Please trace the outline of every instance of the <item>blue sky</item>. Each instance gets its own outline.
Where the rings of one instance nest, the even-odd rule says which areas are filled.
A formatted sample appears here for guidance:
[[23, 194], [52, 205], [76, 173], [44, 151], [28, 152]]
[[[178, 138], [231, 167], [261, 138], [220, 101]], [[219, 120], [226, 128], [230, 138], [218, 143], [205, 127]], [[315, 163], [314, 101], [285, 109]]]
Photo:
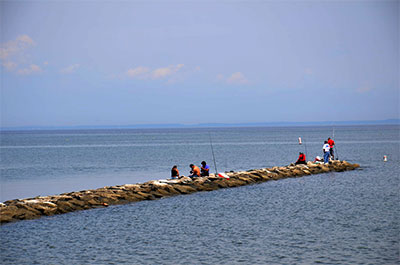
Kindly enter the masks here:
[[195, 123], [230, 123], [296, 121], [343, 121], [399, 118], [399, 1], [126, 1], [1, 1], [1, 32], [0, 49], [1, 71], [1, 127], [24, 126], [128, 125], [136, 124]]

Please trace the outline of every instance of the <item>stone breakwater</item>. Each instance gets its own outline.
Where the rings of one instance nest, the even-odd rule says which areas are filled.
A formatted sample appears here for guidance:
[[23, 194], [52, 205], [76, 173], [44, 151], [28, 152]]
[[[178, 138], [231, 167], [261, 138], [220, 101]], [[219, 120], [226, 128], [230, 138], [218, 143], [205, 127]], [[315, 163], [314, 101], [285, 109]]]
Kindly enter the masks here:
[[230, 178], [228, 179], [217, 177], [211, 174], [210, 177], [204, 177], [193, 179], [186, 177], [174, 180], [161, 180], [151, 181], [140, 184], [129, 184], [117, 186], [112, 186], [91, 190], [87, 190], [60, 194], [60, 195], [11, 200], [5, 202], [0, 204], [0, 223], [3, 224], [15, 221], [33, 219], [43, 216], [48, 216], [82, 210], [90, 209], [146, 200], [153, 200], [165, 197], [192, 193], [202, 191], [210, 191], [225, 188], [235, 187], [262, 182], [292, 177], [300, 177], [306, 175], [325, 173], [334, 171], [338, 172], [357, 169], [359, 164], [352, 164], [345, 161], [332, 161], [329, 165], [317, 164], [310, 162], [306, 165], [291, 165], [284, 167], [277, 167], [257, 169], [247, 171], [233, 172], [226, 173]]

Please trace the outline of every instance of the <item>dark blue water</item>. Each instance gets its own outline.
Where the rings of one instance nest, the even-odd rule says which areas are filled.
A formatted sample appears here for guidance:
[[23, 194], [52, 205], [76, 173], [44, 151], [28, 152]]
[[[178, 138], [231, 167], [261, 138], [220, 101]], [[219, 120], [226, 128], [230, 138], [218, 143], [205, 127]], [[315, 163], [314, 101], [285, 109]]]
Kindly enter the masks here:
[[[2, 264], [237, 264], [398, 264], [400, 243], [399, 211], [399, 188], [400, 138], [398, 126], [335, 127], [335, 137], [339, 158], [361, 164], [361, 169], [356, 171], [324, 174], [269, 182], [243, 187], [195, 194], [79, 212], [4, 225], [0, 229], [0, 260]], [[208, 132], [211, 132], [219, 170], [237, 170], [287, 164], [296, 160], [299, 151], [307, 151], [309, 158], [321, 155], [322, 141], [332, 134], [332, 128], [323, 127], [251, 128], [151, 130], [134, 131], [10, 133], [2, 134], [2, 172], [1, 185], [18, 187], [22, 182], [56, 182], [39, 192], [48, 192], [64, 183], [81, 183], [97, 187], [106, 181], [142, 180], [168, 176], [171, 165], [178, 164], [184, 174], [188, 164], [212, 159]], [[300, 136], [307, 143], [300, 146], [296, 140]], [[388, 155], [388, 162], [383, 162], [383, 155]], [[83, 179], [96, 180], [91, 185]]]

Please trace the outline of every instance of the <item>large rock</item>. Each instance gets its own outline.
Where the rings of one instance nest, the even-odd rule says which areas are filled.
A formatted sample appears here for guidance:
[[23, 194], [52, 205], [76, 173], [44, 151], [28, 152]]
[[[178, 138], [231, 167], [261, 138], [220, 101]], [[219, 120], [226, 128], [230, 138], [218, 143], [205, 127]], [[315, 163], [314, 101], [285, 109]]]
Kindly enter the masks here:
[[296, 177], [303, 176], [305, 174], [303, 168], [300, 169], [296, 168], [292, 170], [291, 173], [293, 176], [298, 176]]
[[70, 203], [66, 201], [58, 201], [57, 204], [57, 208], [56, 213], [66, 213], [71, 212], [77, 210], [79, 208]]
[[236, 176], [233, 177], [244, 182], [248, 184], [254, 183], [257, 181], [251, 177], [250, 174], [246, 173], [248, 174], [244, 173], [246, 174], [240, 174]]
[[187, 185], [176, 184], [178, 185], [174, 185], [174, 189], [181, 193], [182, 194], [189, 194], [197, 191], [193, 188]]
[[198, 184], [197, 189], [197, 191], [211, 191], [219, 189], [219, 188], [218, 184], [213, 181], [209, 182], [205, 182], [201, 185], [202, 184]]
[[217, 179], [213, 181], [219, 188], [227, 188], [229, 187], [228, 183], [232, 180], [227, 180], [223, 178], [219, 179]]
[[57, 206], [55, 203], [49, 202], [38, 202], [40, 203], [32, 204], [32, 208], [33, 207], [42, 213], [42, 215], [44, 215], [48, 216], [56, 214], [57, 210]]
[[138, 195], [142, 197], [146, 200], [152, 200], [156, 199], [153, 195], [145, 192], [137, 192], [137, 196]]

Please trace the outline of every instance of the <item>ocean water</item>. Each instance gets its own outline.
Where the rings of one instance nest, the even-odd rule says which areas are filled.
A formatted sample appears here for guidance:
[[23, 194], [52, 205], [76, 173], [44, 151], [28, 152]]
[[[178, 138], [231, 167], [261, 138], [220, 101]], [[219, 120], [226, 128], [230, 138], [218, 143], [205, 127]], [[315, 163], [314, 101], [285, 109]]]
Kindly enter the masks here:
[[[361, 164], [360, 170], [346, 172], [322, 174], [262, 183], [243, 187], [206, 192], [78, 212], [3, 225], [0, 228], [0, 264], [313, 264], [398, 264], [400, 243], [399, 202], [400, 126], [341, 126], [334, 127], [301, 127], [122, 130], [16, 132], [1, 132], [1, 201], [120, 184], [143, 182], [148, 180], [169, 177], [171, 166], [176, 164], [183, 175], [188, 173], [190, 163], [198, 164], [205, 159], [214, 171], [210, 142], [211, 138], [219, 171], [241, 170], [286, 165], [296, 160], [300, 151], [306, 153], [309, 160], [322, 153], [323, 141], [334, 134], [339, 159]], [[298, 145], [298, 137], [302, 137], [303, 145]], [[388, 162], [383, 162], [383, 155], [388, 156]]]

